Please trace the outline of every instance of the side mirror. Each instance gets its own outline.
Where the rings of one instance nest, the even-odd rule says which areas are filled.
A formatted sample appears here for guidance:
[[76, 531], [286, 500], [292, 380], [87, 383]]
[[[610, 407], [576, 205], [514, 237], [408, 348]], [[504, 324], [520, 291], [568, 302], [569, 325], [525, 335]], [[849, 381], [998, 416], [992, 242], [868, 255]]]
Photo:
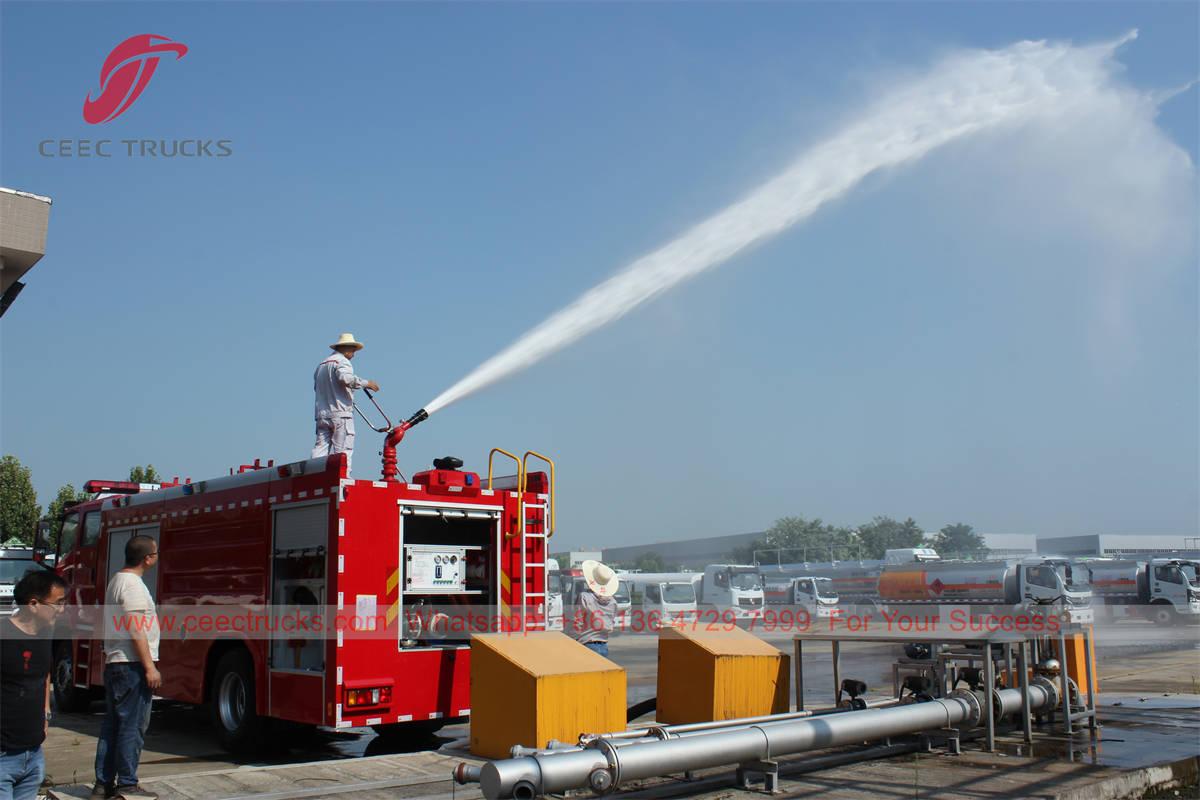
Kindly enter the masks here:
[[43, 519], [38, 522], [37, 530], [35, 535], [33, 547], [33, 557], [35, 561], [41, 562], [45, 560], [45, 556], [54, 552], [51, 539], [51, 530], [52, 524], [50, 519]]

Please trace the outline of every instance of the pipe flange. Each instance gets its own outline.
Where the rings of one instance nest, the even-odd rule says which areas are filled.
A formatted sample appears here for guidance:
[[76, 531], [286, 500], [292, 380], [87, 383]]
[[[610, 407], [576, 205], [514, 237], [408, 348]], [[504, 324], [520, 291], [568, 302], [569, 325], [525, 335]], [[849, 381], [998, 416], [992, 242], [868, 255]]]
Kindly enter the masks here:
[[1057, 683], [1043, 676], [1039, 675], [1033, 678], [1029, 683], [1030, 688], [1038, 687], [1048, 694], [1049, 702], [1039, 710], [1042, 711], [1052, 711], [1061, 706], [1061, 691]]
[[954, 689], [947, 697], [951, 699], [956, 699], [961, 701], [968, 707], [968, 716], [957, 726], [961, 729], [967, 729], [972, 728], [978, 725], [982, 719], [982, 706], [979, 698], [975, 693], [965, 689]]
[[672, 737], [670, 733], [663, 725], [656, 725], [647, 729], [647, 734], [652, 737], [662, 740], [666, 740]]
[[993, 688], [990, 692], [992, 707], [993, 721], [1000, 721], [1005, 715], [1003, 703], [999, 689]]
[[604, 792], [610, 791], [619, 786], [621, 777], [620, 770], [620, 762], [616, 747], [610, 740], [602, 738], [593, 741], [589, 746], [602, 752], [608, 764], [608, 770], [594, 770], [589, 776], [589, 785], [594, 787], [597, 781], [596, 773], [600, 771], [607, 772], [611, 780]]

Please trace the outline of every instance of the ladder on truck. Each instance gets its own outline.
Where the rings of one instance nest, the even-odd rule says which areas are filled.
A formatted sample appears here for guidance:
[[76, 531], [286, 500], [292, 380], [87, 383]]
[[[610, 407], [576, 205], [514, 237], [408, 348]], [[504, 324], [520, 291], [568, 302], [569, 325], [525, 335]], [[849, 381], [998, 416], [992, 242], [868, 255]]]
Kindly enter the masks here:
[[[519, 570], [523, 609], [527, 609], [532, 599], [539, 602], [542, 608], [541, 620], [527, 620], [522, 610], [522, 622], [525, 630], [548, 631], [547, 567], [548, 543], [555, 530], [556, 510], [554, 495], [555, 489], [555, 462], [548, 457], [533, 450], [526, 451], [520, 460], [513, 454], [500, 448], [494, 448], [489, 455], [488, 470], [488, 488], [493, 489], [493, 457], [498, 453], [510, 457], [517, 463], [518, 529], [515, 535], [520, 536], [520, 566]], [[527, 490], [528, 463], [530, 457], [543, 461], [550, 467], [550, 483], [542, 503], [528, 504], [523, 501]], [[542, 540], [541, 561], [529, 562], [530, 540]], [[542, 570], [542, 591], [527, 591], [527, 586], [536, 585], [536, 580], [531, 580], [530, 570]], [[543, 511], [540, 523], [536, 518], [526, 518], [526, 512], [531, 509]], [[530, 526], [541, 527], [541, 531], [532, 531]]]

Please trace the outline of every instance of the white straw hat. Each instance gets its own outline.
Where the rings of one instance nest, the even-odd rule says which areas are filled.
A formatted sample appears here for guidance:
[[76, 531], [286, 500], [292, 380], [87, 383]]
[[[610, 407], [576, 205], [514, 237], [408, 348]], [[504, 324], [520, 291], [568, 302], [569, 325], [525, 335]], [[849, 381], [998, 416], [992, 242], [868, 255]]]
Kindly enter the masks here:
[[581, 565], [581, 572], [590, 590], [600, 597], [612, 597], [617, 592], [619, 581], [616, 574], [611, 568], [600, 562], [593, 560], [584, 560]]
[[338, 341], [330, 345], [331, 349], [336, 349], [340, 347], [348, 346], [352, 347], [356, 350], [362, 349], [365, 345], [362, 343], [355, 340], [352, 333], [347, 332], [341, 334]]

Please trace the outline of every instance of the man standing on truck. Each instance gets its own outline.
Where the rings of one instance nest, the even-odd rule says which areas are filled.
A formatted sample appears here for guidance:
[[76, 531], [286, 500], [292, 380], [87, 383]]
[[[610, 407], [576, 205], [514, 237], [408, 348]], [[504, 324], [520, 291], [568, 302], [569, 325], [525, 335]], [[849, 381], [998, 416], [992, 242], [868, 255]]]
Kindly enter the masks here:
[[42, 745], [47, 734], [50, 717], [50, 672], [52, 664], [52, 633], [58, 617], [65, 608], [67, 585], [53, 572], [40, 569], [23, 577], [15, 586], [13, 595], [17, 611], [11, 616], [0, 617], [0, 798], [16, 800], [35, 800], [45, 772]]
[[347, 473], [349, 475], [354, 444], [353, 391], [364, 388], [373, 391], [379, 391], [379, 384], [355, 376], [350, 361], [364, 345], [356, 341], [351, 333], [342, 333], [337, 342], [329, 345], [335, 352], [319, 364], [314, 374], [316, 441], [312, 451], [313, 458], [344, 452], [347, 457]]
[[580, 567], [586, 589], [579, 594], [572, 627], [572, 635], [578, 641], [602, 656], [608, 657], [608, 637], [613, 629], [617, 604], [614, 598], [619, 584], [618, 577], [610, 567], [593, 560], [585, 560]]
[[125, 544], [125, 567], [110, 578], [105, 595], [105, 667], [104, 678], [106, 710], [98, 739], [95, 766], [96, 781], [91, 794], [91, 800], [157, 798], [156, 794], [143, 789], [138, 784], [137, 771], [146, 731], [150, 721], [153, 690], [161, 687], [162, 679], [157, 667], [160, 634], [154, 601], [143, 579], [144, 574], [156, 565], [158, 558], [158, 542], [149, 536], [135, 535]]

